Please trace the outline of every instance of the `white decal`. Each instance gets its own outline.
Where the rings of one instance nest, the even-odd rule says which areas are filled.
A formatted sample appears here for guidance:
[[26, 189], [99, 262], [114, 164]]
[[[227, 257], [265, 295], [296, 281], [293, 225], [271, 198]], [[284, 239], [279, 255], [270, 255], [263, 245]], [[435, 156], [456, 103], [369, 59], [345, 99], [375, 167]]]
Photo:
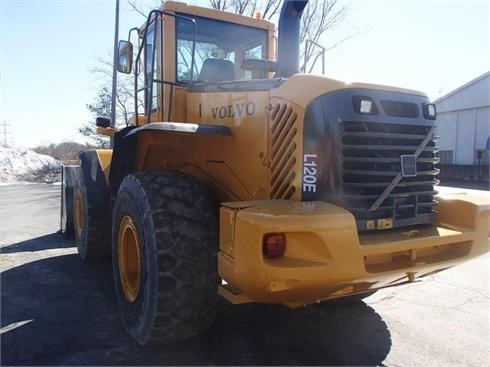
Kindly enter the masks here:
[[303, 167], [303, 192], [311, 192], [316, 193], [317, 173], [317, 164], [316, 162], [317, 158], [317, 154], [304, 154]]

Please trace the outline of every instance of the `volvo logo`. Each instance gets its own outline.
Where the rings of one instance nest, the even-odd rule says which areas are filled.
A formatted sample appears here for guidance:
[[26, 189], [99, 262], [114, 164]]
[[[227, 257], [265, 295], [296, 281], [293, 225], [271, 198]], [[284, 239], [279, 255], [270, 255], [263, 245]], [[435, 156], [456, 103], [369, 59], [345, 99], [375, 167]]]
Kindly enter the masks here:
[[417, 159], [416, 155], [401, 155], [400, 157], [401, 167], [401, 171], [402, 177], [416, 177], [417, 175], [417, 165], [416, 163]]

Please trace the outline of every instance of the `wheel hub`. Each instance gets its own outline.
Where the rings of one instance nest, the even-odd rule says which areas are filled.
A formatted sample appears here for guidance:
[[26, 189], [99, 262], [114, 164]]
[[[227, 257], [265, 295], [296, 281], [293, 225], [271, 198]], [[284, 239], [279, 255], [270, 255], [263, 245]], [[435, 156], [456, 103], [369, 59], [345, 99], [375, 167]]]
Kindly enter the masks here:
[[141, 279], [141, 270], [140, 247], [138, 236], [133, 220], [129, 216], [125, 216], [122, 220], [119, 228], [118, 241], [118, 256], [119, 272], [122, 288], [126, 299], [131, 303], [135, 302], [139, 294]]
[[75, 216], [74, 220], [75, 224], [75, 230], [77, 237], [81, 237], [83, 229], [84, 223], [83, 202], [81, 193], [79, 189], [77, 189], [75, 195]]

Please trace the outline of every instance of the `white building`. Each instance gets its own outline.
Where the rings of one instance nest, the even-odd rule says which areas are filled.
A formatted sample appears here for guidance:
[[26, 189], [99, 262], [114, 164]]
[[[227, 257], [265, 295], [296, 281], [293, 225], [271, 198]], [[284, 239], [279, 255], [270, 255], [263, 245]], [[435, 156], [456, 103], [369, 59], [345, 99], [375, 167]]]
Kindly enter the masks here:
[[480, 163], [488, 165], [490, 137], [490, 71], [460, 87], [435, 101], [437, 112], [437, 135], [441, 137], [438, 143], [441, 149], [440, 155], [442, 164], [469, 165], [478, 165], [478, 160], [480, 156]]

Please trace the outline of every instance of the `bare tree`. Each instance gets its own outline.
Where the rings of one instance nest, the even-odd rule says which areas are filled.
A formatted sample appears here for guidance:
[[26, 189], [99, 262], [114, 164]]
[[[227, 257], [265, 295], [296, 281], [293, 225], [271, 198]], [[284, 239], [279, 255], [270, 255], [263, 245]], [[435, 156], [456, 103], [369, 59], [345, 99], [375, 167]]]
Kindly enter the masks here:
[[127, 4], [129, 5], [130, 9], [131, 10], [139, 14], [144, 18], [146, 19], [148, 15], [151, 10], [160, 8], [162, 4], [163, 0], [155, 0], [153, 1], [149, 4], [143, 5], [137, 0], [126, 0]]
[[71, 142], [63, 142], [59, 144], [51, 144], [48, 146], [40, 146], [33, 148], [33, 151], [39, 154], [43, 154], [48, 155], [52, 157], [61, 161], [66, 164], [75, 163], [78, 161], [78, 157], [79, 153], [87, 149], [87, 146], [79, 143], [70, 141]]
[[270, 0], [263, 6], [262, 11], [262, 17], [265, 19], [271, 19], [278, 14], [279, 14], [279, 10], [281, 5], [281, 1], [279, 0]]
[[209, 0], [211, 7], [215, 9], [222, 10], [226, 10], [227, 8], [227, 1], [225, 0]]
[[[302, 69], [306, 72], [306, 65], [314, 58], [312, 64], [315, 64], [316, 58], [321, 55], [317, 51], [317, 45], [320, 43], [322, 36], [331, 31], [341, 24], [344, 20], [348, 9], [346, 3], [339, 0], [330, 0], [322, 1], [314, 0], [309, 2], [304, 11], [301, 21], [301, 31], [300, 35], [301, 47], [301, 58], [304, 62]], [[355, 35], [350, 35], [338, 40], [332, 44], [323, 45], [323, 50], [326, 51], [333, 49]]]
[[220, 0], [209, 0], [210, 7], [215, 9], [232, 12], [238, 14], [250, 16], [254, 16], [258, 11], [263, 19], [271, 20], [279, 12], [282, 0]]
[[[301, 46], [301, 58], [305, 63], [302, 68], [304, 71], [307, 63], [313, 58], [317, 58], [319, 54], [315, 44], [319, 44], [323, 35], [340, 25], [345, 18], [348, 8], [345, 1], [339, 0], [310, 0], [304, 10], [301, 20], [301, 32], [300, 36]], [[209, 0], [209, 5], [213, 8], [232, 12], [243, 15], [254, 16], [255, 13], [260, 13], [262, 18], [272, 21], [277, 22], [283, 0]], [[327, 51], [336, 47], [343, 42], [356, 35], [352, 34], [322, 48]]]
[[[78, 132], [87, 138], [87, 145], [104, 147], [108, 146], [108, 139], [103, 136], [99, 136], [96, 132], [95, 121], [96, 117], [110, 117], [111, 107], [112, 62], [112, 58], [108, 56], [105, 58], [99, 57], [96, 65], [90, 71], [98, 82], [100, 86], [97, 90], [97, 94], [93, 102], [86, 105], [88, 109], [92, 114], [93, 120], [84, 124], [78, 128]], [[119, 74], [116, 92], [116, 128], [120, 128], [128, 125], [132, 117], [134, 110], [134, 75]], [[143, 107], [143, 100], [138, 97], [138, 108]], [[139, 73], [140, 81], [143, 77], [143, 73]]]
[[[120, 74], [118, 76], [118, 82], [116, 92], [116, 120], [118, 126], [128, 125], [131, 117], [132, 112], [134, 109], [134, 75]], [[102, 86], [110, 86], [112, 82], [112, 60], [108, 61], [111, 58], [107, 57], [106, 59], [100, 57], [96, 66], [89, 71], [99, 80]], [[143, 105], [143, 100], [138, 100], [139, 107]], [[142, 78], [144, 74], [140, 73], [140, 77]]]

